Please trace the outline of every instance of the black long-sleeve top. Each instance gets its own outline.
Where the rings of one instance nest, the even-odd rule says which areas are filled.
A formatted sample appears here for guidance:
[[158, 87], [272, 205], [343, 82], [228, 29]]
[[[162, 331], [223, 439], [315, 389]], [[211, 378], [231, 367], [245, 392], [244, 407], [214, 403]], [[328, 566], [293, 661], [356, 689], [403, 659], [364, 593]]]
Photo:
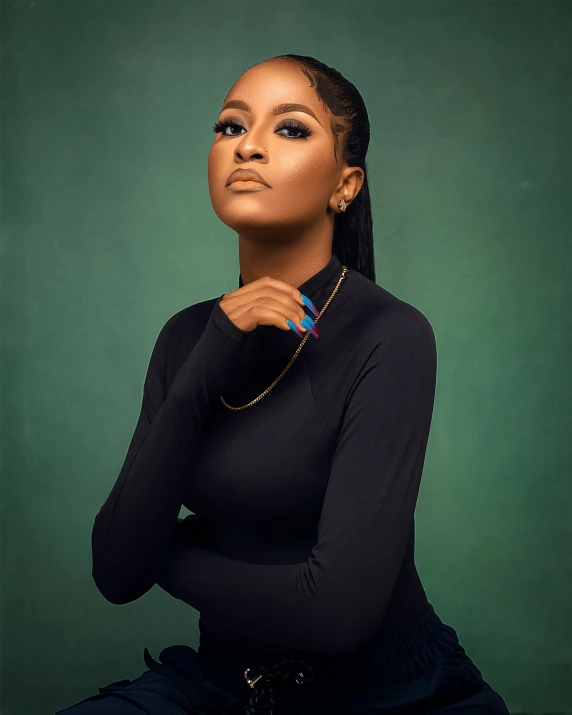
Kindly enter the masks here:
[[[200, 639], [213, 636], [230, 643], [266, 646], [287, 653], [291, 649], [345, 656], [356, 651], [377, 633], [394, 631], [422, 617], [429, 604], [414, 563], [414, 515], [434, 405], [437, 359], [434, 332], [425, 314], [351, 268], [318, 324], [320, 338], [310, 337], [284, 377], [259, 402], [241, 411], [231, 411], [220, 402], [221, 393], [231, 406], [245, 405], [270, 386], [292, 357], [301, 340], [294, 332], [263, 325], [248, 333], [238, 328], [220, 307], [221, 296], [186, 307], [168, 319], [157, 337], [148, 366], [140, 415], [122, 467], [111, 492], [96, 517], [92, 533], [93, 577], [102, 595], [113, 604], [126, 604], [144, 595], [155, 583], [200, 612]], [[328, 264], [298, 287], [321, 311], [344, 269], [335, 253]], [[178, 524], [182, 504], [195, 514]]]

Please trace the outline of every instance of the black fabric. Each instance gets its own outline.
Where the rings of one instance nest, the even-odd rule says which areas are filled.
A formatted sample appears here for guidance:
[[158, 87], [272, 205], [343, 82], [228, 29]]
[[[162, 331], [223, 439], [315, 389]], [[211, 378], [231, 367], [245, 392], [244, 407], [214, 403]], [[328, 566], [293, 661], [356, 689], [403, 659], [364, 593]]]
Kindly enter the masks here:
[[[316, 677], [313, 682], [300, 685], [282, 680], [273, 689], [274, 715], [492, 715], [510, 715], [502, 697], [488, 684], [460, 644], [455, 630], [442, 622], [431, 605], [423, 617], [400, 632], [377, 637], [370, 647], [369, 657], [357, 666], [346, 659], [333, 658], [329, 661], [319, 654], [308, 654], [307, 659]], [[68, 715], [142, 715], [220, 715], [245, 714], [254, 693], [245, 680], [244, 673], [247, 668], [259, 673], [262, 666], [271, 668], [275, 661], [266, 654], [246, 648], [229, 649], [221, 643], [216, 650], [210, 640], [208, 651], [199, 646], [198, 651], [186, 645], [169, 646], [161, 651], [157, 662], [145, 648], [144, 656], [148, 669], [137, 679], [117, 681], [99, 689], [99, 693], [56, 713]], [[267, 694], [262, 694], [251, 713], [270, 713], [270, 701]], [[299, 669], [308, 673], [308, 668], [303, 666]]]
[[[409, 713], [448, 712], [507, 714], [501, 699], [491, 691], [459, 645], [454, 630], [442, 624], [429, 605], [414, 560], [414, 516], [433, 411], [437, 362], [436, 340], [428, 319], [417, 309], [351, 269], [317, 325], [321, 337], [310, 336], [284, 378], [251, 408], [229, 411], [220, 401], [221, 393], [231, 405], [243, 406], [269, 387], [290, 361], [301, 340], [294, 332], [263, 325], [248, 333], [238, 328], [221, 307], [222, 296], [187, 307], [167, 320], [155, 342], [144, 383], [141, 411], [119, 476], [95, 519], [92, 535], [93, 577], [102, 595], [114, 604], [128, 603], [144, 595], [154, 584], [199, 611], [200, 655], [186, 644], [163, 649], [157, 662], [146, 652], [148, 671], [137, 680], [112, 684], [94, 700], [109, 712], [135, 712], [198, 713], [244, 712], [252, 693], [244, 678], [245, 668], [271, 667], [284, 659], [306, 659], [322, 677], [292, 690], [287, 681], [269, 681], [280, 705], [291, 712], [333, 712], [345, 702], [349, 713]], [[339, 280], [343, 267], [335, 254], [327, 264], [298, 287], [321, 311]], [[176, 521], [183, 503], [193, 514], [180, 524]]]
[[[354, 652], [378, 632], [391, 632], [410, 624], [427, 610], [428, 601], [414, 563], [414, 513], [432, 416], [436, 377], [436, 343], [429, 320], [417, 309], [351, 269], [317, 325], [321, 336], [310, 336], [284, 378], [253, 407], [231, 412], [219, 401], [222, 393], [230, 405], [245, 405], [272, 384], [290, 360], [301, 340], [293, 331], [263, 325], [248, 333], [238, 328], [220, 307], [221, 296], [184, 309], [167, 320], [154, 346], [144, 385], [141, 412], [120, 475], [95, 520], [92, 536], [93, 574], [97, 587], [111, 603], [127, 603], [144, 595], [154, 584], [201, 612], [201, 631], [226, 642], [284, 652], [305, 650], [341, 656]], [[298, 287], [322, 311], [343, 270], [335, 253], [327, 264]], [[176, 523], [182, 503], [197, 516], [194, 530]]]

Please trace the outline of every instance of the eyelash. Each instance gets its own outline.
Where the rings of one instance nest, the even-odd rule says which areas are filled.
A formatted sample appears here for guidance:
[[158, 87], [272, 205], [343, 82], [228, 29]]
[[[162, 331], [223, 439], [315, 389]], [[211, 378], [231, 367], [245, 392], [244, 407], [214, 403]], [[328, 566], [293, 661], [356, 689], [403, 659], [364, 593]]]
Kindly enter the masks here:
[[[298, 137], [285, 137], [291, 139], [305, 139], [313, 133], [311, 129], [303, 123], [296, 120], [287, 120], [280, 125], [279, 129], [288, 128], [298, 130], [302, 135]], [[216, 133], [223, 133], [227, 126], [231, 126], [243, 128], [241, 124], [231, 119], [225, 119], [227, 120], [217, 121], [213, 126], [213, 131]], [[241, 136], [238, 134], [223, 134], [224, 136], [231, 137]]]

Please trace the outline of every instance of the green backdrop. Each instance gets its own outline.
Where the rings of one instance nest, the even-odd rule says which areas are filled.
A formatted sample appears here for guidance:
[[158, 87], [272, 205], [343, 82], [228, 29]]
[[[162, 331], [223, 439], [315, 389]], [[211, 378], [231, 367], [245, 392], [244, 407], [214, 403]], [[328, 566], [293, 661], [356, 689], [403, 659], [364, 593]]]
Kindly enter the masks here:
[[137, 602], [119, 607], [106, 602], [90, 580], [92, 521], [118, 475], [139, 411], [146, 367], [157, 332], [174, 311], [238, 287], [237, 236], [216, 218], [209, 201], [206, 160], [222, 98], [240, 73], [254, 63], [283, 52], [313, 55], [340, 70], [360, 88], [368, 107], [373, 135], [368, 159], [375, 221], [377, 282], [423, 311], [435, 329], [439, 357], [436, 405], [417, 513], [417, 563], [428, 594], [441, 619], [455, 627], [466, 650], [513, 713], [572, 713], [571, 331], [571, 252], [572, 2], [317, 1], [196, 3], [183, 0], [3, 0], [1, 14], [2, 171], [1, 354], [1, 617], [2, 715], [47, 715], [91, 694], [105, 683], [142, 674], [144, 646], [156, 657], [162, 648], [179, 642], [197, 646], [197, 612], [155, 587]]

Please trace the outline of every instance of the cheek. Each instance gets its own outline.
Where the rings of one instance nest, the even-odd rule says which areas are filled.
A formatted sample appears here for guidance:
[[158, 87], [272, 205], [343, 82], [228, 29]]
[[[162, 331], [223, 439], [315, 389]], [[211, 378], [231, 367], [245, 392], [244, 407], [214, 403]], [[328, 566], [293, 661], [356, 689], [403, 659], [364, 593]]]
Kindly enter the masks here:
[[225, 186], [226, 180], [231, 171], [235, 168], [230, 160], [225, 159], [224, 152], [221, 147], [216, 145], [210, 148], [207, 162], [208, 186], [211, 201], [215, 209], [223, 204], [228, 192]]
[[284, 193], [307, 205], [323, 203], [324, 197], [329, 197], [334, 176], [333, 162], [329, 162], [324, 159], [323, 151], [310, 151], [302, 149], [298, 151], [292, 151], [280, 158], [279, 165], [273, 170], [275, 192], [283, 195]]
[[275, 171], [278, 182], [282, 180], [287, 181], [293, 180], [302, 182], [308, 182], [321, 180], [332, 175], [333, 163], [326, 160], [323, 150], [317, 145], [314, 151], [307, 147], [302, 147], [298, 150], [292, 150], [279, 158]]
[[222, 171], [221, 167], [223, 158], [219, 147], [213, 145], [210, 150], [208, 156], [207, 168], [208, 172], [208, 179], [209, 185], [223, 182], [223, 186], [226, 178], [221, 176]]

